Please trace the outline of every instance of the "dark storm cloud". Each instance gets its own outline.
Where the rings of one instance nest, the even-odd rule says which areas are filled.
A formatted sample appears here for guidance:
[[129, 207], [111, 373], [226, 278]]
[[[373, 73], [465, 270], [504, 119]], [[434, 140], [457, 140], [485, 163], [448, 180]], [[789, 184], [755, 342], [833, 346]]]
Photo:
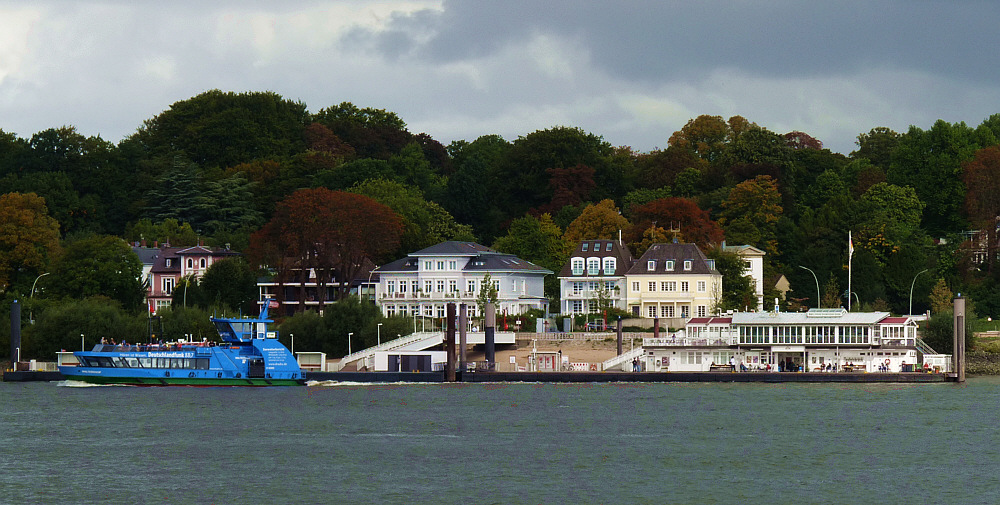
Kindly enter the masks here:
[[[443, 11], [429, 10], [395, 18], [392, 30], [380, 34], [397, 55], [407, 38], [417, 54], [431, 61], [449, 61], [480, 58], [534, 34], [554, 34], [572, 38], [588, 50], [596, 67], [621, 78], [654, 81], [686, 78], [717, 68], [729, 68], [774, 78], [824, 76], [877, 68], [918, 71], [981, 82], [995, 81], [1000, 71], [1000, 53], [994, 50], [1000, 40], [995, 24], [1000, 17], [1000, 3], [986, 2], [896, 1], [889, 2], [843, 1], [819, 2], [713, 0], [652, 2], [630, 0], [587, 3], [559, 0], [543, 2], [531, 1], [481, 2], [445, 1]], [[438, 32], [427, 42], [406, 35], [430, 27]]]

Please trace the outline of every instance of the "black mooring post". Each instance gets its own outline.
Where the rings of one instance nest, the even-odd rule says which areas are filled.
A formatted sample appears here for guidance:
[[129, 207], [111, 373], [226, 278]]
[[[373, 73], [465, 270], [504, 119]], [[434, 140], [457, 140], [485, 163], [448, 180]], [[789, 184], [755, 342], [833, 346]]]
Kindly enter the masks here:
[[12, 369], [16, 371], [17, 362], [20, 361], [21, 333], [21, 304], [15, 299], [11, 306], [10, 320], [11, 322], [11, 331], [10, 335], [11, 351], [10, 358], [12, 362]]
[[490, 370], [495, 368], [495, 308], [494, 303], [487, 303], [485, 307], [485, 322], [484, 335], [485, 359]]
[[456, 308], [454, 303], [448, 303], [446, 308], [447, 321], [445, 339], [445, 347], [447, 355], [446, 372], [446, 382], [456, 382], [456, 347], [455, 343], [456, 331]]
[[467, 369], [467, 335], [468, 319], [467, 304], [463, 303], [459, 305], [458, 322], [459, 326], [458, 330], [459, 334], [459, 368], [464, 374]]

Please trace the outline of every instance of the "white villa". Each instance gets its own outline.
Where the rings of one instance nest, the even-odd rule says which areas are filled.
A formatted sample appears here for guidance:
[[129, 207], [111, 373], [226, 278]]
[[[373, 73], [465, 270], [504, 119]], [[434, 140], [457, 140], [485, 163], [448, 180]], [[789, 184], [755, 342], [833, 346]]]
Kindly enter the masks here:
[[630, 252], [620, 241], [608, 240], [586, 240], [578, 244], [567, 263], [563, 266], [558, 276], [560, 284], [560, 314], [597, 313], [599, 306], [600, 298], [606, 296], [611, 306], [625, 311], [627, 300], [625, 274], [631, 267], [634, 261]]
[[551, 271], [509, 254], [500, 253], [485, 246], [469, 242], [447, 241], [410, 254], [406, 257], [377, 268], [373, 271], [379, 279], [376, 289], [376, 302], [385, 316], [402, 315], [438, 318], [446, 317], [446, 303], [466, 303], [471, 317], [478, 317], [477, 299], [487, 273], [498, 291], [497, 314], [518, 315], [535, 308], [545, 309], [548, 300], [544, 297], [543, 280]]

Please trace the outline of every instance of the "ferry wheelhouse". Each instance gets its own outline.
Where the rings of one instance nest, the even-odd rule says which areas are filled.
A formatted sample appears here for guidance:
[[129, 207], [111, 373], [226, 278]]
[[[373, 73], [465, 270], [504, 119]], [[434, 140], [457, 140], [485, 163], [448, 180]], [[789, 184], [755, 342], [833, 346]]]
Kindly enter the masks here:
[[60, 366], [59, 370], [66, 379], [102, 384], [209, 386], [279, 386], [301, 385], [305, 383], [305, 376], [291, 352], [280, 343], [273, 332], [268, 331], [267, 303], [257, 318], [211, 318], [222, 342], [178, 342], [163, 344], [119, 345], [97, 344], [92, 350], [73, 353], [79, 362], [79, 366]]
[[893, 317], [887, 312], [851, 312], [840, 309], [813, 309], [806, 312], [740, 312], [722, 317], [703, 317], [689, 319], [683, 332], [659, 338], [645, 338], [643, 345], [643, 369], [650, 371], [706, 371], [732, 368], [737, 371], [842, 372], [889, 372], [916, 371], [924, 368], [943, 372], [948, 371], [951, 356], [938, 354], [917, 337], [917, 322], [911, 317]]

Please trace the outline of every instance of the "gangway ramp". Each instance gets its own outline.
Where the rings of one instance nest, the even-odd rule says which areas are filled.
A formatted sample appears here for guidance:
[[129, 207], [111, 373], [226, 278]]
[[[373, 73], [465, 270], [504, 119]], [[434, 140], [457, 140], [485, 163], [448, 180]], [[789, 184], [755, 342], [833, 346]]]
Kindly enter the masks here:
[[626, 363], [630, 363], [636, 358], [643, 356], [643, 347], [640, 346], [603, 362], [602, 370], [617, 370], [628, 371], [622, 366]]

